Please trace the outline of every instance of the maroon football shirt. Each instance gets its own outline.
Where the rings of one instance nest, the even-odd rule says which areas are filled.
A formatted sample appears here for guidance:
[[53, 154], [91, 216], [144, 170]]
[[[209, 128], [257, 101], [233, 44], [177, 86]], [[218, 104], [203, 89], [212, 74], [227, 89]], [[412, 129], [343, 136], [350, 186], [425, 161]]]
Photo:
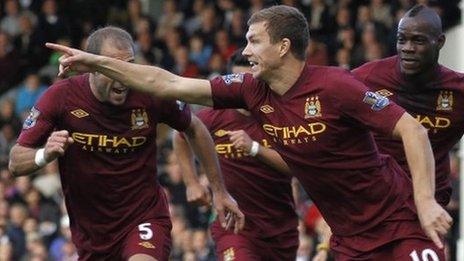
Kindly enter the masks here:
[[[444, 206], [448, 204], [451, 193], [449, 152], [460, 139], [464, 132], [464, 75], [451, 70], [443, 66], [437, 68], [433, 79], [426, 83], [413, 83], [405, 81], [400, 72], [398, 56], [388, 58], [366, 64], [352, 71], [356, 76], [374, 91], [387, 97], [402, 107], [420, 122], [423, 126], [429, 130], [429, 136], [434, 154], [436, 169], [436, 197], [438, 202]], [[401, 141], [392, 139], [391, 136], [375, 134], [375, 138], [380, 151], [392, 155], [409, 174], [409, 169]]]
[[[246, 224], [243, 233], [250, 235], [255, 238], [261, 238], [272, 237], [297, 228], [298, 223], [294, 208], [290, 177], [276, 171], [266, 165], [260, 161], [234, 148], [226, 132], [243, 129], [254, 140], [259, 142], [264, 146], [270, 146], [266, 136], [261, 129], [259, 124], [250, 116], [243, 115], [234, 109], [218, 110], [207, 108], [198, 112], [198, 116], [209, 130], [214, 141], [226, 187], [229, 192], [238, 203], [246, 218]], [[212, 229], [222, 229], [218, 223]]]
[[255, 79], [250, 75], [228, 75], [211, 80], [214, 108], [239, 107], [248, 108], [259, 122], [273, 145], [282, 156], [320, 210], [335, 235], [344, 236], [358, 234], [381, 223], [399, 209], [411, 196], [411, 184], [406, 175], [391, 157], [379, 155], [370, 129], [387, 135], [391, 134], [394, 127], [404, 112], [402, 108], [382, 97], [371, 92], [348, 72], [339, 68], [311, 66], [306, 65], [297, 81], [285, 94], [281, 96], [272, 91], [264, 82]]
[[59, 158], [59, 165], [63, 191], [70, 218], [73, 241], [79, 249], [95, 252], [106, 252], [115, 251], [115, 246], [132, 228], [148, 218], [158, 218], [170, 227], [169, 214], [165, 196], [156, 178], [156, 125], [161, 121], [181, 131], [189, 126], [191, 118], [188, 107], [174, 101], [158, 101], [144, 94], [131, 91], [123, 106], [115, 106], [99, 102], [91, 92], [89, 82], [89, 74], [61, 81], [50, 87], [37, 103], [25, 123], [17, 143], [23, 146], [30, 147], [43, 146], [52, 130], [68, 130], [75, 141], [67, 150], [64, 156]]

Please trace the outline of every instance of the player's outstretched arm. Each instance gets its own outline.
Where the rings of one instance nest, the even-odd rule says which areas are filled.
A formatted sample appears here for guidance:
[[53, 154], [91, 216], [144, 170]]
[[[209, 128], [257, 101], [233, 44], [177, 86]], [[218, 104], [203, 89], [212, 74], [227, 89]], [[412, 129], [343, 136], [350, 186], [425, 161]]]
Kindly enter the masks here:
[[444, 236], [450, 228], [452, 224], [452, 219], [448, 213], [437, 203], [434, 196], [435, 188], [435, 163], [429, 139], [427, 134], [427, 130], [410, 115], [405, 112], [394, 128], [393, 135], [402, 139], [406, 155], [412, 178], [413, 184], [414, 198], [417, 209], [420, 222], [424, 231], [435, 243], [439, 248], [443, 248], [443, 244], [439, 236]]
[[239, 149], [256, 158], [267, 165], [283, 174], [291, 175], [290, 169], [286, 163], [278, 152], [274, 150], [261, 145], [260, 143], [251, 139], [247, 133], [243, 130], [239, 130], [235, 131], [228, 131], [229, 138], [235, 148]]
[[227, 229], [234, 227], [234, 232], [237, 233], [244, 227], [245, 221], [244, 214], [240, 211], [236, 202], [229, 194], [225, 188], [221, 173], [217, 156], [214, 147], [213, 141], [208, 131], [202, 122], [196, 116], [192, 116], [192, 121], [190, 127], [185, 130], [185, 134], [193, 150], [203, 166], [204, 166], [213, 194], [213, 198], [214, 206], [217, 212], [221, 225]]
[[179, 132], [175, 131], [172, 141], [175, 155], [176, 155], [182, 172], [183, 180], [186, 186], [186, 194], [188, 202], [200, 205], [211, 205], [211, 196], [208, 189], [199, 182], [195, 165], [194, 153], [186, 140], [182, 136]]
[[18, 144], [14, 145], [10, 152], [9, 171], [15, 176], [27, 175], [44, 166], [58, 157], [64, 155], [65, 152], [69, 144], [73, 143], [73, 139], [69, 135], [67, 130], [53, 132], [48, 139], [44, 147], [38, 149], [25, 147]]
[[60, 59], [60, 75], [64, 75], [67, 71], [88, 72], [99, 72], [131, 88], [141, 91], [149, 93], [156, 97], [181, 100], [190, 103], [212, 106], [213, 104], [211, 96], [211, 86], [208, 80], [181, 77], [155, 66], [140, 65], [108, 57], [92, 54], [76, 49], [52, 43], [46, 43], [47, 47], [64, 54]]

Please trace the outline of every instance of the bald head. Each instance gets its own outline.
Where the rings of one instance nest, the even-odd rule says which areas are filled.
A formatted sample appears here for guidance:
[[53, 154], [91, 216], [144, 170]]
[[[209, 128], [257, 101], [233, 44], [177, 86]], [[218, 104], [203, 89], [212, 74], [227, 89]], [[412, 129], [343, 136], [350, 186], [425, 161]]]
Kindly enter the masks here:
[[431, 8], [424, 5], [417, 5], [415, 6], [409, 10], [407, 12], [403, 17], [403, 19], [406, 18], [410, 18], [415, 20], [419, 23], [422, 23], [426, 25], [434, 36], [438, 36], [442, 34], [442, 24], [441, 19], [437, 13]]

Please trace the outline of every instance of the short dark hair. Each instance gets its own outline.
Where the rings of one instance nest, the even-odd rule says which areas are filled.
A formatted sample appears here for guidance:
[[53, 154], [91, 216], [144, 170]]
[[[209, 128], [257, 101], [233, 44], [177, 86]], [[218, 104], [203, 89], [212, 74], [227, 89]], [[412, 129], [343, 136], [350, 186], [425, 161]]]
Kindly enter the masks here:
[[421, 4], [418, 4], [413, 7], [409, 10], [408, 10], [404, 16], [405, 17], [413, 18], [415, 19], [419, 19], [428, 23], [430, 32], [437, 36], [441, 35], [443, 33], [442, 28], [442, 22], [440, 17], [436, 11], [429, 7]]
[[229, 59], [227, 66], [227, 71], [230, 73], [232, 73], [232, 67], [235, 66], [250, 66], [250, 63], [246, 57], [242, 55], [244, 48], [242, 48], [244, 47], [240, 48], [233, 53]]
[[406, 16], [409, 17], [415, 17], [419, 12], [425, 8], [425, 6], [421, 4], [418, 4], [414, 6], [408, 11], [407, 12]]
[[306, 50], [309, 40], [309, 28], [307, 20], [299, 10], [293, 7], [282, 5], [278, 5], [263, 9], [253, 14], [248, 21], [248, 26], [255, 23], [262, 22], [266, 22], [266, 29], [270, 37], [271, 43], [275, 43], [287, 37], [291, 42], [290, 50], [297, 59], [302, 60], [306, 60]]
[[87, 40], [87, 51], [94, 54], [100, 54], [103, 43], [107, 40], [111, 40], [113, 46], [119, 49], [123, 49], [129, 47], [134, 51], [135, 50], [134, 43], [133, 39], [129, 33], [121, 28], [113, 26], [108, 26], [98, 29], [91, 34], [90, 35]]

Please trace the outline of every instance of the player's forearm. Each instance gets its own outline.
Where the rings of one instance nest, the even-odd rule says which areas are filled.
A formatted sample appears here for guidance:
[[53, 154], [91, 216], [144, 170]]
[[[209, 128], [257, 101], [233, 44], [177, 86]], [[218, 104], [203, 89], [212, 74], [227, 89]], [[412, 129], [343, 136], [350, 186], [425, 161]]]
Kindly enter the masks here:
[[194, 117], [192, 119], [192, 127], [185, 131], [185, 133], [188, 138], [189, 142], [197, 157], [201, 163], [204, 168], [212, 190], [216, 193], [217, 192], [224, 192], [225, 190], [224, 184], [221, 172], [213, 141], [206, 127], [202, 124], [198, 118]]
[[38, 149], [28, 148], [18, 145], [14, 145], [10, 152], [9, 169], [13, 176], [20, 176], [27, 175], [32, 173], [40, 168], [35, 162], [35, 155]]
[[181, 134], [175, 131], [173, 138], [173, 146], [174, 152], [177, 157], [182, 173], [183, 179], [186, 186], [198, 182], [198, 180], [195, 167], [193, 151], [187, 142], [181, 135]]
[[98, 61], [94, 65], [95, 70], [127, 86], [140, 91], [147, 92], [157, 97], [164, 98], [176, 98], [174, 97], [170, 97], [169, 88], [170, 84], [179, 81], [180, 77], [158, 67], [125, 62], [118, 59], [102, 56], [98, 56]]
[[256, 154], [256, 158], [267, 165], [281, 173], [289, 175], [291, 175], [291, 173], [290, 169], [286, 163], [282, 158], [278, 152], [272, 149], [260, 145], [258, 153]]
[[406, 155], [412, 178], [413, 184], [414, 196], [416, 204], [421, 201], [432, 199], [434, 198], [435, 184], [435, 163], [430, 143], [428, 137], [426, 129], [419, 125], [415, 127], [411, 127], [411, 129], [403, 134], [402, 138]]

